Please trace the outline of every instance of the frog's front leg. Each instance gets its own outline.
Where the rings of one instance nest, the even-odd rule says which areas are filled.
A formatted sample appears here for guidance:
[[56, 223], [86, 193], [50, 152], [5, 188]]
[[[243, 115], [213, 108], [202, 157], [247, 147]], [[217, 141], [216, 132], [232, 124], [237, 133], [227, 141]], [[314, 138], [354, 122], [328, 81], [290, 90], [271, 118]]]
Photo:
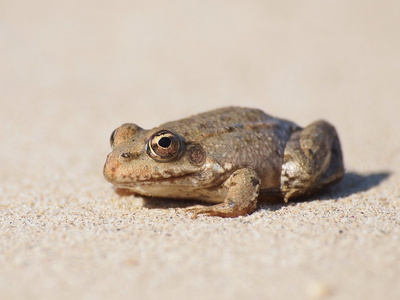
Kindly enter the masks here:
[[256, 209], [258, 195], [260, 188], [260, 180], [256, 172], [251, 169], [244, 168], [235, 171], [231, 175], [223, 184], [223, 189], [227, 189], [227, 194], [223, 203], [211, 206], [198, 205], [187, 208], [186, 211], [194, 213], [194, 217], [201, 214], [224, 217], [235, 217], [248, 214], [252, 212]]

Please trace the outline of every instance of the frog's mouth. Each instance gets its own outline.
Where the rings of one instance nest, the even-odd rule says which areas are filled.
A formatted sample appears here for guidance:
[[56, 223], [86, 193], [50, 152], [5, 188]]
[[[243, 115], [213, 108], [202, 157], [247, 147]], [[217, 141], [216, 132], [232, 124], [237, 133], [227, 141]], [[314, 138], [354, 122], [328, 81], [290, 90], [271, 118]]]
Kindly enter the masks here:
[[148, 177], [139, 177], [127, 179], [126, 181], [116, 181], [108, 180], [118, 188], [132, 190], [140, 194], [142, 190], [149, 191], [153, 191], [156, 195], [158, 191], [169, 190], [180, 190], [185, 189], [190, 191], [218, 186], [229, 177], [229, 173], [216, 177], [211, 174], [205, 174], [200, 171], [192, 171], [178, 176], [162, 177], [157, 174], [155, 177], [153, 173]]
[[175, 176], [170, 173], [152, 173], [148, 176], [137, 176], [133, 178], [131, 177], [124, 178], [123, 180], [113, 180], [114, 178], [106, 178], [107, 180], [118, 188], [125, 189], [135, 190], [144, 189], [150, 189], [153, 187], [158, 189], [162, 189], [165, 187], [197, 187], [204, 186], [205, 182], [204, 177], [197, 171], [185, 172], [187, 173]]
[[167, 186], [174, 185], [189, 186], [197, 183], [199, 181], [195, 180], [194, 179], [192, 183], [190, 179], [189, 181], [188, 179], [191, 174], [186, 174], [188, 175], [176, 176], [178, 177], [159, 178], [139, 179], [134, 181], [117, 183], [113, 182], [112, 183], [119, 188], [135, 188], [139, 186], [152, 186], [150, 185], [159, 186]]
[[216, 168], [206, 164], [199, 166], [190, 165], [183, 168], [179, 165], [167, 169], [159, 166], [154, 166], [149, 163], [137, 165], [124, 166], [117, 160], [108, 158], [104, 166], [103, 172], [106, 179], [108, 181], [118, 188], [130, 190], [139, 194], [151, 196], [156, 196], [166, 191], [172, 195], [176, 189], [180, 193], [185, 190], [192, 191], [201, 189], [214, 187], [222, 183], [228, 177], [230, 172], [220, 172], [224, 170], [219, 167], [216, 172]]
[[140, 185], [153, 185], [184, 184], [182, 185], [190, 184], [190, 177], [201, 178], [201, 175], [195, 175], [201, 170], [197, 167], [183, 170], [180, 168], [171, 168], [167, 170], [157, 166], [152, 166], [151, 164], [129, 165], [124, 165], [115, 159], [110, 159], [110, 154], [103, 168], [103, 173], [106, 180], [118, 187], [125, 188], [131, 188]]

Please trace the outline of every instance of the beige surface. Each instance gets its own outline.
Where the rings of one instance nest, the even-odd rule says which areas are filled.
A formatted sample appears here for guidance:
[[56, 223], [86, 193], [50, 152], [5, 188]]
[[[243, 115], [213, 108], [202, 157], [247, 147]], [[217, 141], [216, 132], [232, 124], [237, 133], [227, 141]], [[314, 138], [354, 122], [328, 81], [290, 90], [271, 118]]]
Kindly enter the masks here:
[[[134, 299], [232, 299], [400, 299], [400, 96], [400, 22], [398, 1], [46, 1], [1, 0], [0, 5], [0, 285], [1, 299], [73, 299], [108, 299], [129, 296]], [[231, 104], [257, 107], [277, 116], [288, 118], [303, 125], [322, 117], [336, 125], [341, 137], [348, 173], [342, 183], [310, 201], [286, 206], [263, 206], [252, 215], [233, 219], [203, 217], [193, 220], [182, 212], [183, 201], [144, 201], [139, 198], [117, 195], [102, 177], [102, 167], [109, 148], [108, 139], [112, 130], [124, 122], [135, 122], [146, 128], [195, 113]]]

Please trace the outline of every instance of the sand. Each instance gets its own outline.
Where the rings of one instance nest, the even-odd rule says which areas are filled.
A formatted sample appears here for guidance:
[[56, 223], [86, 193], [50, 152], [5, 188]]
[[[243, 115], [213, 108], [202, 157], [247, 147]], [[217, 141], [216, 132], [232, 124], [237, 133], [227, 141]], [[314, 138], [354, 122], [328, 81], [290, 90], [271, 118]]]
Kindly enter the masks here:
[[[400, 98], [400, 70], [399, 1], [308, 2], [302, 1], [112, 1], [6, 1], [0, 1], [0, 125], [0, 290], [2, 299], [283, 299], [400, 299]], [[303, 126], [321, 117], [335, 125], [341, 138], [347, 174], [342, 182], [305, 202], [277, 205], [262, 203], [257, 211], [248, 216], [234, 218], [200, 217], [194, 220], [182, 210], [193, 202], [166, 200], [148, 200], [133, 196], [117, 194], [103, 178], [102, 169], [109, 148], [109, 135], [122, 123], [133, 122], [145, 128], [207, 110], [228, 105], [256, 107], [276, 116], [292, 120]]]

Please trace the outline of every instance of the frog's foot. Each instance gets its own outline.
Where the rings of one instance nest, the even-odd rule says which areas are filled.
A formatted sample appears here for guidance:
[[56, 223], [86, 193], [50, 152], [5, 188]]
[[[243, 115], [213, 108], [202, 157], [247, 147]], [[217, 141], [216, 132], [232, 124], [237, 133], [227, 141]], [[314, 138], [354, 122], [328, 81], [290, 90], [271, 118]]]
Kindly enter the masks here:
[[215, 205], [212, 206], [196, 205], [185, 209], [186, 212], [192, 213], [193, 217], [193, 218], [197, 218], [197, 216], [201, 214], [210, 216], [231, 217], [235, 217], [243, 215], [245, 215], [252, 212], [253, 210], [248, 211], [236, 208], [235, 205], [231, 205], [228, 203], [223, 203]]
[[211, 206], [206, 206], [198, 205], [187, 208], [186, 211], [192, 213], [195, 218], [200, 214], [224, 217], [233, 217], [242, 216], [253, 212], [256, 208], [258, 195], [260, 188], [260, 181], [256, 172], [251, 169], [241, 169], [234, 171], [224, 184], [224, 186], [227, 190], [227, 194], [223, 203]]

